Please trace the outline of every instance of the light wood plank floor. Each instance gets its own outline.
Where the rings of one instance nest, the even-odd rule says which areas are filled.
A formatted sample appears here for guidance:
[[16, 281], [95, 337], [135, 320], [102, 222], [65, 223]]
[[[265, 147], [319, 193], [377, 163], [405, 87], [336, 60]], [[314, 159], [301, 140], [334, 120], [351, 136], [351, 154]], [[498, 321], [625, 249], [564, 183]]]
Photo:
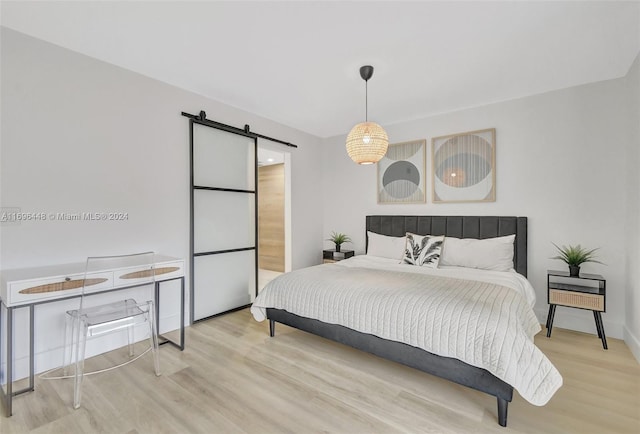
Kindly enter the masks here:
[[[268, 338], [268, 324], [254, 322], [247, 309], [197, 324], [187, 329], [187, 349], [183, 352], [168, 346], [161, 347], [163, 376], [154, 377], [149, 355], [123, 368], [85, 379], [82, 409], [72, 410], [72, 388], [69, 380], [55, 381], [36, 380], [36, 391], [14, 398], [14, 417], [0, 417], [0, 430], [3, 434], [16, 433], [309, 433], [324, 432], [349, 433], [640, 433], [640, 366], [622, 341], [610, 339], [608, 352], [603, 350], [597, 336], [556, 329], [551, 340], [539, 334], [536, 341], [564, 376], [564, 385], [545, 407], [536, 407], [529, 404], [516, 393], [509, 407], [508, 429], [496, 425], [496, 398], [279, 324], [275, 338]], [[116, 356], [113, 352], [87, 361], [94, 364]]]

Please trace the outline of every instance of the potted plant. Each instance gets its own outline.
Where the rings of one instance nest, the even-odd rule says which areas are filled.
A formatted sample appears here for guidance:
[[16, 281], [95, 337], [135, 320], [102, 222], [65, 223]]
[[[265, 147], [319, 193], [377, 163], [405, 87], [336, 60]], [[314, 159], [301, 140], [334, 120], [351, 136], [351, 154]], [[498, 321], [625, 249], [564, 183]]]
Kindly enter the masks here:
[[348, 242], [352, 242], [352, 241], [348, 235], [340, 233], [333, 231], [331, 234], [330, 238], [327, 240], [334, 242], [335, 244], [335, 250], [336, 252], [340, 252], [341, 246], [341, 244]]
[[580, 245], [570, 246], [572, 245], [560, 247], [554, 243], [552, 243], [556, 248], [560, 254], [550, 259], [558, 259], [563, 261], [569, 265], [569, 275], [573, 277], [579, 276], [580, 268], [580, 264], [589, 262], [598, 263], [602, 264], [603, 263], [595, 259], [595, 253], [598, 248], [589, 250], [584, 248]]

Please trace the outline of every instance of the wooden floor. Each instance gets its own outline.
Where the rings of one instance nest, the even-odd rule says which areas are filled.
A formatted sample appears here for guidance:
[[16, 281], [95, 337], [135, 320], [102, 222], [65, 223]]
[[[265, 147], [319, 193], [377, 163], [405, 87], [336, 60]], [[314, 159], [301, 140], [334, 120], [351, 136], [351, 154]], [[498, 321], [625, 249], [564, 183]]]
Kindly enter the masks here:
[[[490, 396], [279, 324], [275, 338], [268, 338], [268, 324], [255, 322], [246, 310], [199, 323], [187, 329], [187, 348], [183, 353], [168, 345], [161, 348], [162, 377], [154, 377], [149, 355], [123, 368], [86, 378], [82, 409], [72, 410], [72, 386], [68, 380], [54, 381], [36, 380], [36, 391], [14, 398], [14, 416], [0, 418], [0, 430], [3, 434], [27, 432], [32, 433], [312, 433], [319, 432], [354, 433], [640, 433], [640, 366], [622, 341], [609, 339], [609, 351], [604, 351], [597, 336], [555, 329], [551, 340], [539, 334], [536, 341], [564, 376], [564, 385], [545, 407], [536, 407], [527, 403], [516, 393], [509, 407], [508, 428], [499, 427], [496, 420], [496, 399]], [[116, 356], [110, 353], [88, 361], [95, 364]]]

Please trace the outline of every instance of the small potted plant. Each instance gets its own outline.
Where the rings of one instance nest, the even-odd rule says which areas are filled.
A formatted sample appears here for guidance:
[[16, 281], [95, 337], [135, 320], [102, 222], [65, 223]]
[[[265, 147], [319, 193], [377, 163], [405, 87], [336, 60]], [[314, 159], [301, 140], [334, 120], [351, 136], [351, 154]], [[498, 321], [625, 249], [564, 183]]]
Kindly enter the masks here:
[[598, 263], [602, 264], [603, 263], [595, 259], [595, 253], [598, 248], [589, 250], [584, 248], [580, 245], [572, 246], [564, 246], [560, 247], [554, 243], [552, 243], [556, 248], [560, 254], [550, 259], [558, 259], [564, 261], [569, 267], [569, 274], [571, 277], [575, 277], [579, 276], [580, 268], [580, 264], [589, 262]]
[[335, 250], [336, 252], [340, 252], [341, 246], [341, 244], [349, 242], [353, 242], [352, 241], [348, 235], [340, 233], [333, 231], [331, 234], [330, 238], [327, 240], [334, 242], [335, 244]]

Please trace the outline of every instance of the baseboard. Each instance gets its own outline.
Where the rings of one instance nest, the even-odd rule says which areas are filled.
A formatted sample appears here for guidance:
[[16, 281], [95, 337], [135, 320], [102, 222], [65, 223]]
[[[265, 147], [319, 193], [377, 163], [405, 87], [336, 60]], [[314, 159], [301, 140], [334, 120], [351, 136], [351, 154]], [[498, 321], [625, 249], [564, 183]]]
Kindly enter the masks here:
[[[592, 311], [559, 306], [557, 306], [554, 319], [553, 328], [560, 328], [578, 331], [597, 335], [594, 317]], [[602, 316], [604, 326], [605, 336], [618, 339], [623, 339], [625, 335], [623, 328], [623, 324], [619, 322], [611, 320], [605, 312]], [[536, 309], [535, 312], [541, 324], [546, 324], [548, 311], [545, 309]]]
[[624, 340], [627, 345], [638, 362], [640, 363], [640, 339], [632, 333], [626, 325], [624, 328]]

